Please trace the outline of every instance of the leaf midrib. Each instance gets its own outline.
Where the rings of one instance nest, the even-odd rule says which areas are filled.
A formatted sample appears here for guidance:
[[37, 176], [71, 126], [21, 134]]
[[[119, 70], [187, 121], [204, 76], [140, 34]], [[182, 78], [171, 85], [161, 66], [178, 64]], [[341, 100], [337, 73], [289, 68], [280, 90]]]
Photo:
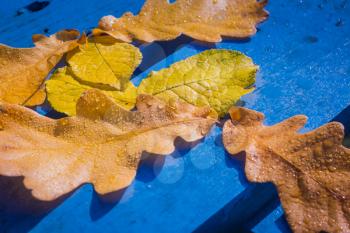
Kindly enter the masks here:
[[[273, 149], [272, 148], [272, 153], [278, 156], [276, 157], [278, 158], [289, 165], [290, 166], [295, 170], [300, 173], [305, 174], [303, 175], [307, 176], [313, 180], [321, 187], [327, 191], [338, 200], [341, 201], [345, 200], [344, 199], [332, 190], [325, 186], [320, 182], [317, 180], [312, 176], [308, 174], [301, 169], [285, 158], [278, 153]], [[269, 148], [270, 149], [267, 145], [263, 144], [265, 148]], [[316, 144], [317, 143], [312, 143], [312, 145]]]

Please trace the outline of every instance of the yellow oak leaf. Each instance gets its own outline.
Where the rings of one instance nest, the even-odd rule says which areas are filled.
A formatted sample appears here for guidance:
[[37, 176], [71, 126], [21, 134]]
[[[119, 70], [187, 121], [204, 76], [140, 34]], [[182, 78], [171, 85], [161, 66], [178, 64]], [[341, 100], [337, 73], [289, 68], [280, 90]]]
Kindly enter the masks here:
[[137, 94], [136, 88], [130, 81], [125, 85], [125, 89], [122, 91], [115, 90], [102, 86], [85, 84], [77, 80], [72, 73], [69, 67], [65, 67], [57, 70], [55, 72], [47, 82], [46, 80], [46, 89], [48, 97], [48, 100], [53, 108], [57, 111], [64, 113], [71, 116], [76, 114], [76, 104], [79, 98], [85, 91], [90, 89], [97, 88], [107, 95], [113, 98], [115, 102], [124, 108], [128, 110], [132, 109], [135, 105]]
[[231, 119], [226, 122], [223, 129], [223, 143], [228, 152], [234, 155], [245, 150], [245, 174], [250, 182], [271, 182], [275, 184], [289, 223], [295, 233], [334, 232], [345, 233], [350, 231], [350, 150], [342, 145], [344, 130], [342, 124], [335, 122], [328, 123], [310, 132], [302, 134], [297, 132], [306, 124], [307, 118], [303, 115], [298, 115], [272, 126], [263, 125], [264, 118], [263, 114], [249, 109], [233, 107], [230, 110]]
[[258, 67], [254, 64], [250, 58], [239, 52], [235, 51], [214, 49], [205, 51], [199, 54], [178, 62], [167, 68], [157, 72], [152, 72], [147, 78], [143, 80], [138, 88], [138, 94], [147, 94], [155, 96], [168, 102], [175, 100], [180, 100], [198, 106], [209, 106], [216, 110], [221, 117], [227, 113], [228, 109], [238, 101], [241, 97], [255, 89], [250, 87], [255, 83], [255, 77]]
[[[30, 48], [14, 48], [3, 45], [0, 44], [0, 101], [4, 101], [10, 103], [31, 106], [40, 104], [44, 101], [46, 96], [45, 91], [43, 88], [43, 83], [46, 77], [51, 70], [59, 61], [66, 52], [71, 50], [78, 46], [80, 41], [78, 40], [79, 32], [75, 30], [63, 30], [49, 37], [41, 35], [33, 35], [33, 41], [36, 47]], [[80, 39], [84, 40], [85, 36]]]
[[128, 43], [118, 43], [113, 37], [107, 36], [89, 37], [88, 43], [68, 53], [66, 60], [75, 76], [79, 78], [83, 82], [106, 85], [107, 86], [112, 87], [118, 90], [123, 90], [125, 84], [126, 86], [135, 69], [140, 63], [142, 59], [142, 55], [138, 48]]
[[217, 115], [208, 107], [197, 107], [184, 103], [177, 102], [170, 105], [151, 96], [142, 95], [137, 98], [137, 111], [128, 111], [120, 107], [110, 97], [95, 89], [91, 89], [84, 93], [77, 103], [77, 116], [64, 118], [56, 120], [41, 116], [35, 112], [22, 106], [4, 103], [0, 105], [0, 174], [6, 176], [24, 176], [24, 185], [32, 191], [33, 196], [41, 200], [52, 200], [70, 192], [85, 183], [92, 183], [99, 194], [107, 194], [125, 188], [131, 183], [135, 176], [142, 152], [146, 152], [158, 154], [170, 154], [174, 149], [174, 141], [178, 136], [189, 142], [198, 140], [205, 136], [216, 121]]
[[92, 31], [96, 35], [106, 33], [120, 40], [127, 42], [131, 42], [133, 38], [143, 41], [149, 42], [161, 40], [170, 40], [184, 34], [195, 39], [210, 42], [220, 42], [223, 36], [235, 38], [246, 38], [256, 33], [256, 25], [266, 19], [268, 15], [264, 8], [268, 1], [244, 0], [178, 0], [174, 3], [170, 3], [166, 0], [147, 0], [139, 14], [135, 16], [129, 12], [125, 13], [121, 18], [116, 18], [112, 16], [106, 16], [101, 19], [99, 23], [99, 27]]

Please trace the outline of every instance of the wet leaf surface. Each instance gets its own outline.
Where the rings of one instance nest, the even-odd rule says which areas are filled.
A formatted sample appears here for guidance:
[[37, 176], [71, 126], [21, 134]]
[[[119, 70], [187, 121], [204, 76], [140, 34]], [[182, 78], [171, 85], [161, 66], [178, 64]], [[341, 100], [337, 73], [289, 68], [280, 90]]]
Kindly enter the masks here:
[[76, 115], [76, 104], [81, 95], [86, 91], [94, 88], [98, 89], [107, 95], [113, 98], [115, 102], [125, 109], [129, 110], [135, 107], [136, 100], [137, 94], [137, 90], [135, 86], [130, 82], [127, 83], [123, 91], [114, 90], [110, 88], [106, 88], [102, 86], [90, 85], [79, 82], [69, 68], [70, 67], [65, 67], [57, 70], [46, 83], [46, 90], [48, 94], [48, 100], [53, 108], [57, 111], [64, 113], [70, 116]]
[[[66, 52], [73, 49], [79, 45], [78, 36], [79, 38], [79, 32], [75, 30], [65, 30], [48, 37], [41, 35], [33, 35], [33, 42], [35, 43], [35, 47], [31, 48], [14, 48], [4, 45], [0, 45], [0, 101], [4, 101], [10, 103], [32, 106], [41, 104], [45, 100], [46, 94], [43, 87], [43, 83], [46, 77], [52, 69], [59, 61]], [[84, 36], [81, 39], [83, 40]]]
[[230, 107], [236, 103], [242, 96], [254, 90], [251, 86], [255, 83], [255, 76], [258, 68], [250, 58], [239, 52], [230, 50], [219, 50], [213, 49], [201, 53], [176, 63], [169, 67], [157, 72], [153, 72], [145, 79], [141, 83], [138, 89], [138, 94], [149, 94], [168, 102], [180, 100], [198, 106], [209, 106], [216, 110], [220, 116], [225, 115]]
[[344, 134], [342, 125], [336, 122], [332, 122], [305, 134], [299, 134], [298, 130], [305, 125], [307, 118], [302, 115], [295, 116], [273, 126], [263, 126], [264, 114], [243, 108], [233, 107], [230, 111], [231, 119], [225, 123], [223, 131], [223, 140], [225, 148], [233, 155], [242, 151], [246, 152], [245, 172], [248, 179], [253, 182], [273, 182], [276, 186], [288, 221], [294, 232], [350, 232], [350, 226], [350, 150], [342, 146]]
[[216, 121], [217, 114], [207, 107], [200, 108], [182, 103], [174, 103], [170, 105], [146, 95], [139, 96], [137, 102], [137, 111], [131, 112], [120, 107], [110, 97], [95, 89], [86, 92], [79, 100], [77, 104], [77, 116], [63, 118], [56, 120], [41, 116], [31, 110], [18, 105], [6, 104], [0, 104], [0, 174], [6, 176], [24, 176], [24, 185], [32, 191], [33, 196], [41, 200], [53, 200], [71, 191], [85, 183], [92, 183], [99, 194], [108, 194], [122, 189], [128, 186], [134, 179], [141, 155], [143, 151], [156, 154], [170, 154], [174, 149], [174, 141], [178, 136], [189, 142], [198, 140], [205, 136]]
[[126, 42], [130, 42], [134, 39], [149, 42], [163, 40], [171, 40], [183, 34], [198, 40], [210, 42], [220, 42], [223, 36], [234, 38], [246, 38], [256, 33], [256, 25], [266, 19], [268, 15], [264, 8], [268, 1], [244, 0], [178, 0], [170, 5], [167, 0], [147, 0], [140, 13], [136, 16], [129, 12], [125, 13], [121, 18], [116, 18], [112, 16], [106, 16], [101, 19], [99, 23], [99, 28], [94, 30], [94, 34], [106, 33], [118, 39]]
[[68, 53], [66, 58], [68, 66], [57, 70], [46, 83], [46, 90], [48, 94], [48, 100], [53, 108], [57, 111], [70, 115], [76, 115], [76, 104], [79, 98], [84, 91], [94, 88], [98, 89], [110, 96], [121, 106], [128, 110], [132, 109], [135, 105], [137, 95], [136, 88], [129, 80], [137, 66], [139, 65], [142, 59], [142, 55], [139, 49], [130, 44], [117, 42], [109, 36], [98, 37], [90, 38], [88, 43]]
[[89, 38], [88, 43], [68, 53], [66, 60], [73, 74], [82, 81], [92, 84], [102, 84], [119, 90], [123, 90], [125, 85], [128, 83], [131, 76], [136, 68], [140, 63], [142, 59], [142, 55], [138, 48], [128, 43], [118, 43], [116, 40], [109, 36], [102, 36]]

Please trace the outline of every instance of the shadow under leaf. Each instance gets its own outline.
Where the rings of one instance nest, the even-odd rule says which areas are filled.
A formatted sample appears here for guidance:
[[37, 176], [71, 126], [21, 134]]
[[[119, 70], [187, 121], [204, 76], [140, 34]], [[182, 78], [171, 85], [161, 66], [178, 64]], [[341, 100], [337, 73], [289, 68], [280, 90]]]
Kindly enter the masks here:
[[[40, 220], [44, 217], [51, 211], [63, 202], [71, 193], [65, 195], [53, 201], [42, 201], [37, 199], [32, 195], [31, 191], [24, 186], [23, 182], [24, 178], [22, 177], [12, 177], [0, 176], [0, 218], [3, 223], [1, 224], [9, 227], [16, 226], [16, 232], [27, 232], [40, 222]], [[18, 226], [18, 219], [25, 219], [24, 223]]]

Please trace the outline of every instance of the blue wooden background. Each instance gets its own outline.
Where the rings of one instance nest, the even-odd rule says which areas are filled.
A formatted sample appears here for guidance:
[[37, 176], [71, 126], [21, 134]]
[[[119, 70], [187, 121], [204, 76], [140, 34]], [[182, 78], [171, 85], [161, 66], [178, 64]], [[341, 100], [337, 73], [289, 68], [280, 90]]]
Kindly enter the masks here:
[[[275, 189], [271, 184], [252, 184], [247, 182], [243, 173], [243, 162], [229, 157], [223, 148], [221, 138], [221, 129], [216, 125], [207, 138], [190, 150], [176, 151], [164, 160], [160, 157], [145, 158], [132, 185], [113, 203], [106, 203], [97, 196], [90, 185], [84, 185], [71, 195], [51, 204], [31, 199], [30, 193], [21, 187], [21, 178], [0, 178], [0, 232], [12, 233], [23, 232], [43, 233], [74, 232], [225, 232], [289, 232]], [[145, 59], [132, 80], [137, 84], [152, 70], [157, 70], [209, 48], [222, 48], [238, 50], [253, 58], [256, 64], [260, 65], [256, 91], [242, 98], [245, 106], [266, 113], [266, 124], [273, 124], [295, 114], [305, 114], [310, 118], [305, 131], [319, 126], [335, 118], [345, 123], [349, 124], [350, 81], [350, 0], [272, 0], [267, 7], [271, 17], [259, 27], [258, 33], [250, 39], [240, 41], [226, 40], [217, 44], [207, 44], [194, 41], [184, 36], [174, 41], [140, 45]], [[31, 46], [31, 35], [35, 33], [51, 34], [63, 28], [76, 28], [80, 30], [88, 30], [96, 25], [100, 17], [109, 14], [119, 16], [126, 11], [138, 12], [144, 1], [140, 0], [56, 0], [36, 2], [29, 0], [0, 0], [0, 43], [23, 47]], [[36, 109], [45, 114], [49, 109], [45, 106]]]

